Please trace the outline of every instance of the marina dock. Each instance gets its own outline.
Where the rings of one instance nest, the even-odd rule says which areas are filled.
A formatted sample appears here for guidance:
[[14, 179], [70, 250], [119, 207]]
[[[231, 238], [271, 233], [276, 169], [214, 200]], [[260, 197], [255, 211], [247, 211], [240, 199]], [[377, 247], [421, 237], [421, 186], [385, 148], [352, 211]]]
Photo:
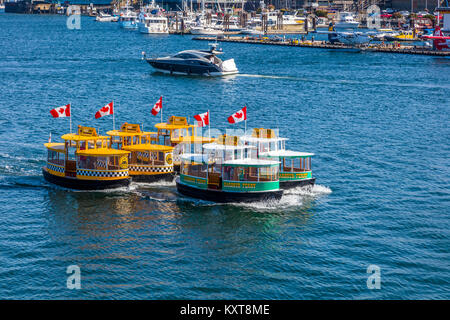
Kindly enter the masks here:
[[202, 37], [194, 37], [193, 40], [208, 41], [215, 41], [252, 44], [286, 46], [292, 47], [313, 48], [325, 49], [342, 50], [354, 50], [389, 53], [425, 55], [432, 56], [450, 57], [450, 52], [440, 51], [419, 48], [411, 45], [399, 45], [398, 47], [388, 44], [383, 46], [379, 45], [375, 45], [367, 47], [354, 47], [342, 44], [334, 44], [324, 41], [313, 41], [309, 40], [305, 41], [300, 41], [291, 39], [281, 40], [272, 40], [267, 38], [241, 37], [225, 37], [221, 38], [211, 37]]

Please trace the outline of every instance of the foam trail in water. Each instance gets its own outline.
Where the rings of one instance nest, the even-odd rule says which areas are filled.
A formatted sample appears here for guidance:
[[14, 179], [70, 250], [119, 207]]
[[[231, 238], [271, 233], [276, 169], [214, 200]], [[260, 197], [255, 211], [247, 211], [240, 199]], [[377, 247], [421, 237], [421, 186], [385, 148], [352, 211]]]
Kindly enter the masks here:
[[235, 76], [244, 77], [261, 78], [276, 79], [280, 79], [297, 80], [302, 80], [294, 77], [285, 76], [267, 75], [248, 74], [239, 74]]
[[172, 187], [176, 185], [175, 180], [175, 179], [172, 181], [166, 181], [150, 182], [152, 183], [146, 182], [136, 182], [136, 184], [140, 187], [147, 187], [151, 188], [160, 187]]
[[269, 212], [278, 211], [281, 209], [297, 208], [303, 206], [303, 200], [310, 198], [317, 198], [332, 193], [332, 190], [328, 187], [320, 185], [314, 185], [313, 188], [298, 187], [285, 191], [282, 197], [279, 201], [273, 200], [269, 200], [246, 203], [228, 203], [224, 204], [211, 202], [187, 197], [181, 197], [177, 200], [191, 203], [196, 206], [223, 206], [228, 205], [247, 208], [262, 212]]

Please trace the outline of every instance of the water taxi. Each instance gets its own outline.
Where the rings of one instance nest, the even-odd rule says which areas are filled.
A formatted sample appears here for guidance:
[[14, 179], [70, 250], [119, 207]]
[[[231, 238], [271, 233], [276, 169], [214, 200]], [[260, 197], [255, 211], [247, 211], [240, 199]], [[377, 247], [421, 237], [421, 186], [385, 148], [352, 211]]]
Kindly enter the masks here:
[[175, 172], [179, 172], [181, 160], [181, 155], [185, 153], [194, 153], [198, 152], [201, 153], [201, 146], [206, 143], [211, 143], [216, 139], [198, 135], [198, 126], [189, 124], [186, 117], [171, 116], [166, 123], [159, 123], [155, 125], [157, 129], [156, 139], [158, 144], [168, 146], [174, 147], [173, 154], [173, 160]]
[[111, 138], [111, 147], [130, 152], [128, 161], [129, 173], [133, 181], [142, 182], [173, 181], [174, 176], [173, 153], [174, 147], [165, 145], [156, 144], [157, 140], [157, 132], [143, 132], [138, 124], [134, 124], [124, 123], [119, 130], [113, 130], [106, 132]]
[[249, 202], [272, 199], [279, 200], [284, 192], [280, 188], [278, 172], [280, 167], [278, 161], [258, 159], [251, 158], [250, 150], [256, 147], [243, 144], [237, 136], [221, 135], [216, 142], [203, 145], [203, 153], [197, 154], [181, 154], [181, 171], [176, 183], [178, 192], [184, 195], [204, 200], [224, 203], [229, 202]]
[[109, 189], [119, 187], [127, 186], [130, 182], [128, 167], [128, 157], [129, 151], [119, 150], [113, 149], [109, 147], [110, 136], [99, 136], [94, 128], [79, 126], [77, 133], [72, 133], [66, 134], [61, 137], [64, 141], [63, 143], [55, 143], [51, 142], [44, 144], [48, 152], [48, 156], [46, 165], [43, 169], [43, 176], [49, 182], [67, 188], [86, 190], [92, 190]]
[[279, 137], [273, 129], [256, 128], [252, 130], [252, 134], [240, 137], [244, 144], [255, 147], [253, 151], [253, 157], [260, 159], [275, 160], [279, 161], [279, 171], [280, 187], [284, 189], [307, 186], [312, 187], [315, 182], [315, 178], [312, 177], [311, 162], [311, 158], [315, 155], [313, 153], [299, 152], [288, 150], [286, 150], [286, 144], [287, 138]]

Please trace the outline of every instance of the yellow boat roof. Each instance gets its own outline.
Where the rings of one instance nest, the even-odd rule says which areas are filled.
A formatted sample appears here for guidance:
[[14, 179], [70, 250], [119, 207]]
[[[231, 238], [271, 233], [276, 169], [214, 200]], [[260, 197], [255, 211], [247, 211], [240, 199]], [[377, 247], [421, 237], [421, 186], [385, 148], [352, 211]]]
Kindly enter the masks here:
[[109, 136], [99, 136], [96, 131], [96, 129], [92, 127], [87, 127], [79, 125], [78, 128], [77, 133], [71, 133], [63, 135], [61, 138], [65, 140], [80, 141], [87, 141], [96, 140], [109, 139]]
[[155, 132], [125, 132], [118, 130], [111, 130], [106, 133], [110, 136], [118, 136], [122, 137], [135, 136], [140, 136], [154, 134], [158, 134]]
[[81, 141], [100, 140], [104, 139], [108, 139], [111, 137], [107, 136], [88, 136], [80, 135], [72, 133], [68, 133], [70, 134], [66, 134], [61, 137], [64, 140]]
[[44, 146], [48, 149], [57, 152], [64, 153], [65, 151], [65, 144], [63, 143], [45, 143]]
[[165, 129], [169, 130], [187, 128], [196, 127], [193, 125], [188, 124], [186, 117], [172, 116], [168, 119], [167, 123], [159, 123], [155, 125], [156, 128], [161, 129]]
[[124, 150], [133, 151], [173, 151], [174, 147], [170, 146], [161, 145], [155, 144], [138, 144], [136, 145], [128, 146], [124, 146], [123, 148]]
[[156, 134], [158, 133], [152, 132], [142, 132], [139, 124], [132, 124], [124, 122], [119, 130], [111, 130], [107, 132], [108, 135], [113, 136], [127, 137], [130, 136], [140, 136], [145, 135]]
[[97, 149], [79, 150], [78, 149], [76, 153], [77, 155], [94, 156], [105, 156], [122, 155], [126, 155], [130, 153], [129, 151], [120, 150], [109, 148], [99, 148]]
[[171, 124], [163, 123], [159, 123], [154, 126], [158, 129], [163, 129], [170, 130], [188, 128], [195, 127], [194, 125], [186, 124]]

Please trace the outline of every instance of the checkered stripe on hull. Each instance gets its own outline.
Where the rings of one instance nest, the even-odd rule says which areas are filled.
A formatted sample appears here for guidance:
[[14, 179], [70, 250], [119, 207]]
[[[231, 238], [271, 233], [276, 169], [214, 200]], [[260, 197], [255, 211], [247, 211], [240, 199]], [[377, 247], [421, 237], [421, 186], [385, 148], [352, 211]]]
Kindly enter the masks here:
[[129, 165], [129, 170], [135, 172], [139, 172], [158, 173], [168, 173], [173, 172], [173, 166], [167, 166], [161, 167], [149, 166]]
[[113, 178], [128, 177], [129, 173], [128, 174], [128, 170], [120, 171], [94, 171], [79, 169], [77, 169], [77, 175], [83, 176], [94, 177], [109, 178]]
[[47, 163], [47, 169], [51, 170], [56, 172], [63, 173], [65, 172], [65, 168], [64, 167], [55, 165], [48, 162]]

